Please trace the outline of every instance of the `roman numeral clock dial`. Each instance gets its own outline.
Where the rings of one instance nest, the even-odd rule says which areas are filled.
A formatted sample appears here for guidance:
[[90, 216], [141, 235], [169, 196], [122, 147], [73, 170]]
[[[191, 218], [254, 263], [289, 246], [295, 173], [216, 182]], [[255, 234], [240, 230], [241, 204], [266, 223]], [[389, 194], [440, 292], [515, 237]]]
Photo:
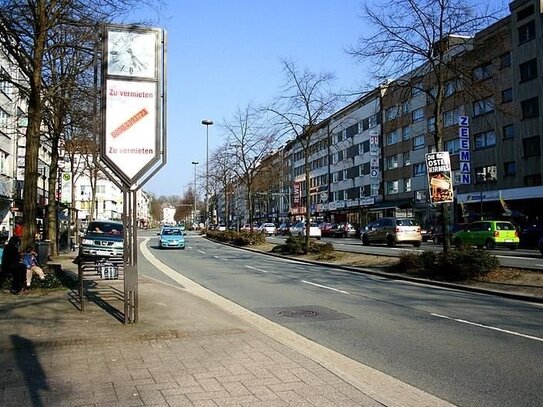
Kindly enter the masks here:
[[107, 74], [128, 77], [155, 79], [156, 75], [157, 35], [156, 31], [130, 31], [123, 29], [112, 29], [107, 32]]

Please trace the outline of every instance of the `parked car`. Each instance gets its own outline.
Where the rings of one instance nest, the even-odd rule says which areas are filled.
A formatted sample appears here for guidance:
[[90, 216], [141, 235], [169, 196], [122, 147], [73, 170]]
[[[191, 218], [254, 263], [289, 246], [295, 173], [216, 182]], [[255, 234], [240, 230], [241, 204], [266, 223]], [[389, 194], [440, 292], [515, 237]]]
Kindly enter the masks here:
[[541, 238], [540, 239], [538, 243], [538, 248], [543, 258], [543, 237]]
[[269, 236], [276, 236], [277, 234], [277, 229], [274, 223], [266, 222], [259, 226], [260, 227], [256, 230], [260, 232], [260, 233], [264, 233], [268, 235]]
[[283, 223], [279, 225], [277, 232], [280, 235], [284, 236], [289, 235], [290, 231], [290, 227], [291, 227], [290, 223]]
[[538, 242], [543, 236], [543, 223], [535, 223], [525, 227], [520, 234], [519, 239], [519, 247], [526, 248], [534, 248], [538, 247]]
[[488, 249], [493, 249], [496, 247], [507, 247], [513, 251], [519, 246], [519, 237], [518, 232], [513, 224], [507, 221], [485, 220], [469, 223], [464, 229], [457, 232], [453, 235], [453, 244], [458, 247], [464, 245], [476, 246], [479, 248], [485, 247]]
[[333, 225], [332, 230], [332, 235], [335, 237], [355, 237], [357, 232], [355, 227], [352, 224], [348, 223], [341, 223]]
[[[442, 229], [441, 225], [437, 225], [432, 231], [430, 237], [434, 243], [438, 244], [442, 244], [444, 235]], [[467, 225], [464, 223], [456, 223], [458, 224], [448, 225], [448, 232], [451, 237], [451, 242], [453, 234], [460, 230], [461, 230]]]
[[334, 225], [330, 223], [326, 222], [324, 222], [318, 225], [321, 231], [321, 236], [324, 237], [333, 237], [334, 235], [333, 227]]
[[79, 258], [82, 259], [94, 258], [98, 259], [103, 258], [122, 257], [124, 252], [124, 232], [123, 223], [115, 221], [96, 220], [90, 222], [85, 233], [82, 238], [79, 248]]
[[226, 231], [226, 225], [224, 224], [219, 224], [216, 229], [216, 230], [221, 231]]
[[400, 243], [407, 243], [411, 244], [415, 247], [420, 247], [422, 240], [421, 228], [414, 219], [393, 217], [385, 217], [369, 224], [365, 227], [361, 234], [361, 238], [363, 245], [369, 245], [372, 243], [385, 243], [389, 246], [393, 246]]
[[[292, 236], [305, 236], [306, 234], [306, 223], [304, 222], [299, 222], [290, 228], [290, 232]], [[320, 241], [322, 235], [320, 230], [316, 223], [312, 222], [310, 224], [310, 228], [309, 235], [311, 238], [315, 238]]]
[[162, 249], [169, 248], [174, 248], [185, 249], [185, 240], [183, 231], [178, 227], [163, 227], [160, 233], [158, 233], [159, 237], [158, 242], [158, 247]]

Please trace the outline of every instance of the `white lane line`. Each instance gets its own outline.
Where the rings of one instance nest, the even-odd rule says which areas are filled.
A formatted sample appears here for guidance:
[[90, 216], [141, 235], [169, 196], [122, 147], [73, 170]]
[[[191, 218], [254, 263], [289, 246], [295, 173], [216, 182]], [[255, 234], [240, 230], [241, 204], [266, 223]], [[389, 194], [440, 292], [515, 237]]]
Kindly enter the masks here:
[[341, 290], [331, 287], [315, 283], [310, 282], [305, 280], [301, 280], [301, 282], [307, 284], [321, 288], [322, 288], [345, 294], [350, 294], [349, 292]]
[[454, 321], [483, 328], [496, 331], [513, 335], [542, 342], [543, 342], [543, 338], [538, 337], [524, 334], [517, 332], [499, 328], [469, 321], [450, 317], [444, 315], [436, 314], [432, 313], [431, 315], [436, 317]]
[[206, 254], [206, 252], [199, 249], [198, 248], [198, 252], [202, 254]]
[[263, 273], [268, 273], [268, 271], [257, 268], [251, 266], [245, 265], [245, 267], [253, 270], [259, 271]]

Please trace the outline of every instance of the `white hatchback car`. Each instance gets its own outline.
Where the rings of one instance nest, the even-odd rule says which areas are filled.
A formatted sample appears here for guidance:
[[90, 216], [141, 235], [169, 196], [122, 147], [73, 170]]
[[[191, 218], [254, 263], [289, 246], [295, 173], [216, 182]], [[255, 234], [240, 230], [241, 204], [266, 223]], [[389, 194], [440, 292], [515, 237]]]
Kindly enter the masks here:
[[269, 236], [276, 236], [277, 234], [277, 229], [274, 223], [264, 223], [258, 227], [258, 232], [267, 234]]
[[[298, 222], [298, 223], [291, 227], [290, 230], [290, 234], [293, 236], [305, 236], [306, 232], [306, 223], [304, 222]], [[316, 223], [311, 222], [310, 225], [309, 235], [311, 238], [315, 238], [318, 240], [322, 239], [321, 238], [321, 230]]]

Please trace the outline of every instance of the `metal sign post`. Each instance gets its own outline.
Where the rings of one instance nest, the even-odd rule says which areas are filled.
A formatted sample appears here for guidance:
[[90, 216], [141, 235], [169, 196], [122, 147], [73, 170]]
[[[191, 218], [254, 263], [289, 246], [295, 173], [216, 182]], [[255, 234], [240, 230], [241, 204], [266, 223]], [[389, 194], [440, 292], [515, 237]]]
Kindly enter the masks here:
[[138, 278], [137, 255], [137, 192], [147, 180], [166, 164], [165, 95], [165, 33], [160, 29], [129, 25], [104, 25], [102, 32], [102, 57], [101, 110], [102, 126], [100, 134], [100, 168], [112, 179], [116, 176], [123, 192], [123, 221], [125, 230], [123, 263], [124, 271], [124, 324], [138, 323]]

